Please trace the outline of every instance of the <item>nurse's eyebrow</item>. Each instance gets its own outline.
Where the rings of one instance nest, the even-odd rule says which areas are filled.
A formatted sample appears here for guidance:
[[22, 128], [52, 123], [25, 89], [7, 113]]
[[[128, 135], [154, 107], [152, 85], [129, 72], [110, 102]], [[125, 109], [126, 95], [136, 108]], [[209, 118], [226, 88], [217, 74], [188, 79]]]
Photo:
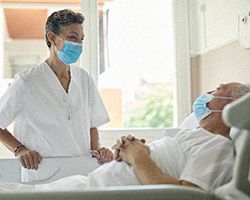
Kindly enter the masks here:
[[[79, 35], [77, 32], [73, 31], [68, 34], [70, 35], [71, 34], [75, 34], [76, 37], [80, 36]], [[83, 40], [85, 36], [84, 34], [81, 39]]]
[[78, 36], [78, 33], [74, 31], [70, 32], [70, 34], [76, 34], [74, 35]]

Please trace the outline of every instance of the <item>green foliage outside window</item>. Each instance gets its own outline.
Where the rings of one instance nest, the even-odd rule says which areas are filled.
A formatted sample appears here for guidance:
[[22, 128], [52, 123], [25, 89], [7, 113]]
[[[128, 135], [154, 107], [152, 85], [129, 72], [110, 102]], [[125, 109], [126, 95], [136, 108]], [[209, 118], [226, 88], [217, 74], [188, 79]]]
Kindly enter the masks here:
[[171, 127], [173, 124], [173, 93], [170, 91], [166, 89], [166, 85], [165, 87], [161, 86], [162, 87], [156, 87], [154, 91], [150, 93], [143, 97], [138, 97], [136, 104], [131, 106], [127, 111], [126, 116], [129, 116], [128, 117], [125, 121], [125, 127], [155, 127], [159, 128], [166, 127]]

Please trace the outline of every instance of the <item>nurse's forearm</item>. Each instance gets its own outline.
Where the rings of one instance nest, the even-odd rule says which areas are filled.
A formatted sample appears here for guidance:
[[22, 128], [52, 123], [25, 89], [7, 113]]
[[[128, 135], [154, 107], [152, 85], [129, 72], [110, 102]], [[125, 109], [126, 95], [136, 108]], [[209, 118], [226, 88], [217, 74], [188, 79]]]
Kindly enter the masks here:
[[99, 133], [97, 128], [91, 128], [90, 130], [91, 146], [91, 150], [95, 150], [101, 147], [99, 137]]
[[14, 152], [15, 148], [22, 143], [16, 139], [7, 129], [1, 129], [0, 127], [0, 140], [10, 151]]

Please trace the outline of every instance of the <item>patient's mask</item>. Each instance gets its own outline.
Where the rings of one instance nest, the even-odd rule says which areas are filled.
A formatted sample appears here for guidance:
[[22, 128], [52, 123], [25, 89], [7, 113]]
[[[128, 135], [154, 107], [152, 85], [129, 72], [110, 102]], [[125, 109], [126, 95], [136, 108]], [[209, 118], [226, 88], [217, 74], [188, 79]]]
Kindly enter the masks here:
[[207, 93], [205, 93], [196, 99], [192, 107], [194, 113], [196, 117], [199, 122], [208, 116], [213, 112], [222, 112], [222, 110], [214, 110], [210, 109], [207, 107], [207, 103], [208, 103], [214, 99], [214, 98], [225, 99], [233, 100], [236, 98], [231, 97], [215, 96], [211, 94]]
[[65, 64], [71, 64], [76, 62], [79, 58], [83, 50], [83, 43], [78, 43], [66, 40], [64, 40], [64, 45], [63, 49], [59, 50], [58, 53], [60, 60]]

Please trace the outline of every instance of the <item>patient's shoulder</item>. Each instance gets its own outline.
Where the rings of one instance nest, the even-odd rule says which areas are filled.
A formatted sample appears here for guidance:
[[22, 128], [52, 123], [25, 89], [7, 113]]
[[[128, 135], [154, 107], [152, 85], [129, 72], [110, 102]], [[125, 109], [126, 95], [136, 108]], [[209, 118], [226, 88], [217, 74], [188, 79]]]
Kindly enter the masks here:
[[184, 151], [187, 151], [191, 149], [211, 148], [214, 147], [228, 147], [228, 149], [232, 149], [233, 147], [233, 142], [229, 139], [225, 137], [220, 135], [216, 135], [209, 132], [204, 129], [200, 128], [196, 129], [191, 129], [193, 130], [188, 129], [184, 130], [178, 132], [174, 137], [176, 141], [181, 147]]

